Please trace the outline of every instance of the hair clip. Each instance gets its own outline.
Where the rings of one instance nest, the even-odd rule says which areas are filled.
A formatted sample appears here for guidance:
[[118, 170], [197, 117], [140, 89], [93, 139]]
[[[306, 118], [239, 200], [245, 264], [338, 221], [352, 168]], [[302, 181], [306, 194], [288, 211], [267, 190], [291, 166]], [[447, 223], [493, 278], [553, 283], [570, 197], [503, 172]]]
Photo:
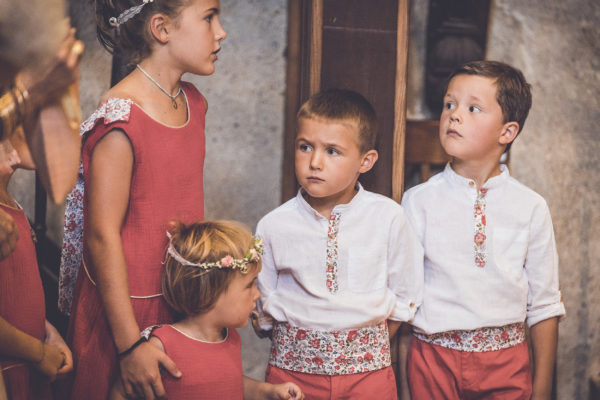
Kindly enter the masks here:
[[132, 7], [124, 11], [117, 17], [111, 17], [108, 21], [110, 25], [116, 28], [123, 24], [141, 12], [143, 7], [148, 3], [151, 3], [155, 0], [144, 0], [141, 4]]

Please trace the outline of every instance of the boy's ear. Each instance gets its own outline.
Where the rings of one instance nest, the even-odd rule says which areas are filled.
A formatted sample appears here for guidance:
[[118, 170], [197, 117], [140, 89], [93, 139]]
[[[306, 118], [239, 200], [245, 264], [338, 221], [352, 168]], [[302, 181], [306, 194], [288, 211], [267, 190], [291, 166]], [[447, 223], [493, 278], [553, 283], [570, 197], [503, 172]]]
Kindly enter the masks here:
[[360, 173], [364, 173], [369, 171], [374, 165], [378, 158], [378, 153], [376, 150], [372, 149], [363, 154], [361, 164], [359, 170]]
[[516, 137], [519, 131], [519, 124], [514, 121], [504, 124], [501, 134], [499, 138], [499, 144], [505, 145], [511, 143]]
[[165, 44], [168, 42], [168, 38], [170, 26], [168, 17], [163, 14], [158, 13], [153, 15], [150, 20], [149, 28], [152, 36], [161, 44]]

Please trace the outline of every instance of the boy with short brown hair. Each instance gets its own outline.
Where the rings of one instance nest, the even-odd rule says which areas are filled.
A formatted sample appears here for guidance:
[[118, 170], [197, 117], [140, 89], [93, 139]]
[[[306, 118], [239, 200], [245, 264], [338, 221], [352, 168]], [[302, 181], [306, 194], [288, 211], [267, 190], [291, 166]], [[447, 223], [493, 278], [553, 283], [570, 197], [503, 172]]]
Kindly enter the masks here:
[[[413, 321], [413, 337], [408, 357], [408, 379], [413, 400], [439, 398], [451, 399], [474, 398], [522, 399], [550, 397], [558, 331], [557, 321], [565, 312], [558, 286], [558, 261], [550, 212], [544, 198], [511, 177], [500, 159], [522, 128], [531, 106], [530, 86], [519, 71], [506, 64], [490, 61], [479, 61], [463, 65], [450, 76], [440, 121], [440, 142], [452, 159], [443, 172], [405, 193], [403, 204], [425, 250], [425, 285], [423, 302]], [[531, 328], [535, 370], [532, 385], [524, 323]]]
[[332, 89], [315, 95], [302, 106], [298, 114], [295, 159], [296, 176], [301, 187], [296, 197], [266, 215], [258, 224], [257, 235], [264, 239], [265, 251], [257, 285], [262, 294], [258, 309], [264, 316], [258, 320], [259, 329], [272, 330], [272, 345], [266, 381], [272, 383], [290, 381], [300, 385], [307, 398], [314, 399], [396, 399], [396, 383], [390, 361], [389, 335], [394, 333], [401, 321], [411, 321], [421, 300], [423, 280], [423, 252], [401, 206], [389, 198], [364, 190], [358, 182], [360, 174], [369, 171], [377, 160], [375, 112], [367, 100], [358, 93], [346, 90]]

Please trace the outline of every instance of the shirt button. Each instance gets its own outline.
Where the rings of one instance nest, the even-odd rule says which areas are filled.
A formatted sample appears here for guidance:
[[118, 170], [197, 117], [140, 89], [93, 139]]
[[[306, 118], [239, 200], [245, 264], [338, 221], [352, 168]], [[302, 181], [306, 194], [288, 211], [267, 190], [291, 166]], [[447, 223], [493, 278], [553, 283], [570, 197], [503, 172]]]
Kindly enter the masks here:
[[415, 307], [414, 301], [413, 303], [412, 301], [409, 305], [410, 309], [411, 308]]
[[469, 186], [472, 187], [475, 185], [473, 181], [469, 181]]

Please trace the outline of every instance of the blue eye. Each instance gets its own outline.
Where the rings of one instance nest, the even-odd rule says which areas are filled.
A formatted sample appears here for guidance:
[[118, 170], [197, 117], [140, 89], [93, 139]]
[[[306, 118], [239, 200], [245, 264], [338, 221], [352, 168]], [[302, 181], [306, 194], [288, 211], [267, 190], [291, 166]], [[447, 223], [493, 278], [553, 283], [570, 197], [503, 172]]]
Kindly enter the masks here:
[[334, 148], [328, 148], [327, 150], [327, 154], [332, 155], [338, 155], [340, 154], [339, 151]]
[[481, 111], [479, 107], [475, 106], [470, 106], [469, 109], [470, 112], [476, 113]]
[[444, 106], [445, 109], [450, 110], [455, 108], [456, 107], [453, 103], [447, 102], [446, 102]]
[[309, 145], [305, 144], [299, 144], [298, 147], [299, 150], [303, 152], [306, 152], [311, 150], [311, 147]]

